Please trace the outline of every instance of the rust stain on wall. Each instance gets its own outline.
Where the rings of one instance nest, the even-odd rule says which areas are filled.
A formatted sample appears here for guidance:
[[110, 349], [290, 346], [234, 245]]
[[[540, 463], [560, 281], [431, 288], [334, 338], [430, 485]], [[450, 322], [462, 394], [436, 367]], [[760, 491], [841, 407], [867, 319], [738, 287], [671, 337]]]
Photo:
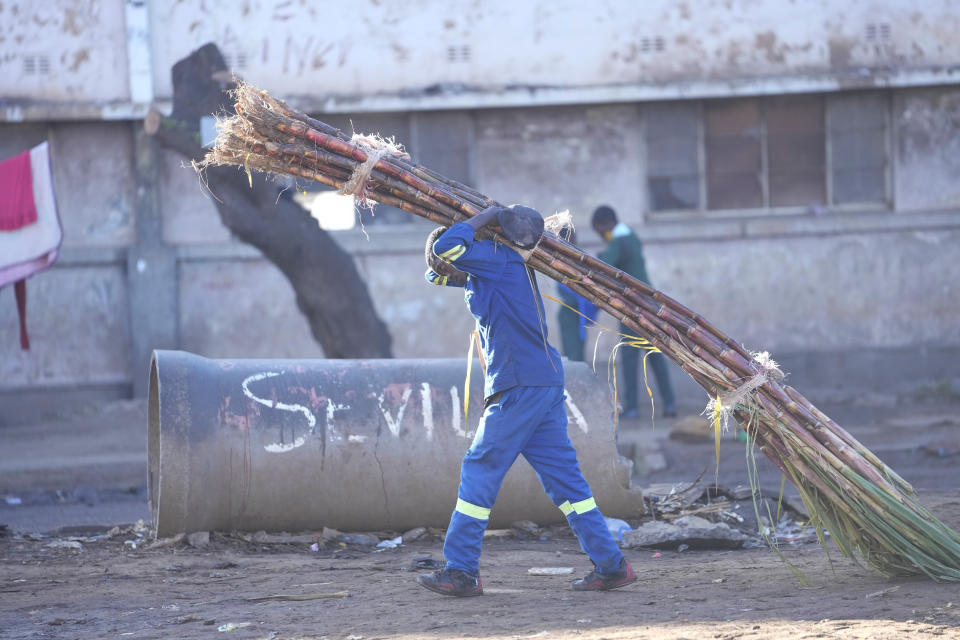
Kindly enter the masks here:
[[89, 49], [85, 48], [77, 51], [73, 54], [73, 60], [69, 67], [68, 67], [70, 71], [76, 72], [82, 64], [90, 60], [90, 54]]
[[830, 38], [828, 42], [830, 62], [831, 67], [844, 67], [849, 66], [852, 56], [852, 51], [857, 43], [845, 38]]
[[755, 44], [756, 48], [764, 53], [768, 61], [776, 63], [784, 63], [784, 57], [783, 48], [777, 46], [777, 39], [776, 34], [772, 31], [766, 31], [755, 35]]

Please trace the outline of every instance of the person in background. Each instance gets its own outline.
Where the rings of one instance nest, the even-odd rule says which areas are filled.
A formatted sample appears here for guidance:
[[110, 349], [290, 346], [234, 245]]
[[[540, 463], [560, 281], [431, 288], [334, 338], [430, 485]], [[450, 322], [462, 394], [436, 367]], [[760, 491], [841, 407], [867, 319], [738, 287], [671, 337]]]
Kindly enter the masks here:
[[[442, 570], [419, 576], [418, 583], [431, 591], [450, 596], [478, 596], [483, 592], [478, 568], [485, 528], [504, 477], [519, 455], [523, 455], [536, 472], [549, 498], [561, 510], [595, 568], [585, 577], [572, 582], [573, 589], [583, 591], [610, 590], [636, 581], [636, 576], [614, 540], [578, 464], [577, 455], [567, 433], [563, 365], [559, 353], [548, 342], [542, 301], [535, 279], [520, 254], [510, 246], [490, 240], [475, 240], [476, 231], [498, 221], [505, 208], [491, 207], [467, 220], [433, 232], [426, 242], [427, 281], [437, 285], [462, 287], [467, 308], [475, 318], [486, 368], [484, 389], [485, 407], [474, 440], [462, 459], [458, 497], [442, 548], [447, 563]], [[515, 205], [509, 208], [510, 215], [540, 216], [535, 210]]]
[[[585, 361], [584, 353], [586, 340], [586, 330], [596, 318], [597, 312], [597, 307], [562, 283], [557, 283], [559, 299], [567, 306], [560, 306], [557, 317], [561, 338], [562, 354], [572, 361]], [[560, 238], [576, 246], [576, 235], [572, 227], [566, 226], [559, 233]]]
[[[641, 241], [633, 230], [619, 220], [613, 208], [605, 204], [596, 208], [592, 216], [591, 225], [595, 232], [607, 242], [607, 247], [597, 256], [602, 260], [645, 283], [651, 284], [646, 269]], [[623, 347], [620, 350], [623, 375], [623, 418], [638, 418], [639, 372], [641, 353], [637, 348]], [[662, 404], [662, 417], [673, 417], [677, 415], [675, 399], [665, 357], [662, 353], [657, 352], [649, 354], [648, 361], [653, 371]], [[622, 333], [633, 334], [632, 330], [621, 323], [620, 328]]]

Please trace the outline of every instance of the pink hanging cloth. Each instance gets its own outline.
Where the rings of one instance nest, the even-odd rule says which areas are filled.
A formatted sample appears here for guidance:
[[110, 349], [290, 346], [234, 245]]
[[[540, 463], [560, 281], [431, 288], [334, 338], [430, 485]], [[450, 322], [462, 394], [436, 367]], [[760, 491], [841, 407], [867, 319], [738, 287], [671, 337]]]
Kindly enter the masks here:
[[20, 327], [21, 349], [29, 350], [29, 338], [26, 326], [26, 278], [52, 265], [57, 258], [62, 238], [62, 231], [57, 211], [50, 165], [48, 142], [44, 142], [36, 147], [0, 163], [0, 288], [14, 282]]

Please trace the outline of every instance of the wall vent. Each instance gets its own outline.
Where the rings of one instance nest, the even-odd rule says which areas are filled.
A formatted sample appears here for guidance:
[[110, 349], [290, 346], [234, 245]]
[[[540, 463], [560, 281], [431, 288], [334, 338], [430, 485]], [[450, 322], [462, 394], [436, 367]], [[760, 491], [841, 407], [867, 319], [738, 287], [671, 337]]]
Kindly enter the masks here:
[[23, 71], [25, 75], [49, 75], [51, 68], [49, 56], [44, 55], [27, 55], [23, 57]]
[[463, 44], [465, 45], [451, 45], [447, 47], [446, 54], [447, 63], [465, 63], [471, 61], [472, 53], [470, 45]]
[[655, 36], [651, 37], [642, 37], [640, 40], [640, 51], [643, 53], [658, 52], [664, 51], [666, 45], [664, 37], [660, 36]]
[[873, 42], [890, 40], [891, 34], [891, 27], [889, 23], [868, 23], [865, 27], [865, 32], [866, 40]]
[[223, 55], [226, 66], [228, 70], [240, 71], [248, 69], [248, 55], [244, 52], [237, 52], [235, 53], [224, 53]]

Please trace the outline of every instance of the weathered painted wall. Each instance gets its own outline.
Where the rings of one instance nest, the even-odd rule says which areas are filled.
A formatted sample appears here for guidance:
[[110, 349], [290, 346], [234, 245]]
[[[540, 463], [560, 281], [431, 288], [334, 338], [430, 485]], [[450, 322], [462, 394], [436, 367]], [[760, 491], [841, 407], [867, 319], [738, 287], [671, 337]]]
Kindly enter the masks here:
[[5, 101], [23, 100], [106, 103], [128, 100], [127, 52], [123, 0], [56, 0], [41, 2], [33, 0], [0, 2], [0, 96]]
[[917, 86], [956, 81], [960, 44], [954, 36], [960, 26], [960, 15], [954, 0], [849, 0], [841, 3], [828, 0], [649, 0], [645, 2], [545, 0], [518, 3], [510, 0], [411, 0], [403, 3], [336, 0], [314, 3], [279, 0], [149, 2], [143, 15], [140, 4], [115, 0], [17, 1], [0, 4], [0, 120], [142, 117], [152, 97], [171, 98], [170, 66], [194, 49], [212, 40], [222, 48], [232, 68], [251, 82], [317, 111], [393, 110], [597, 102], [840, 89], [855, 86]]
[[568, 209], [584, 232], [589, 232], [588, 222], [593, 209], [600, 204], [609, 203], [621, 211], [626, 222], [640, 222], [645, 205], [644, 173], [645, 155], [641, 125], [640, 108], [636, 105], [561, 107], [535, 110], [515, 109], [497, 109], [476, 112], [477, 183], [480, 190], [503, 202], [520, 202], [546, 213]]
[[0, 290], [0, 391], [80, 385], [129, 383], [132, 375], [129, 364], [129, 311], [125, 274], [119, 265], [78, 263], [62, 264], [29, 279], [27, 287], [28, 328], [31, 342], [31, 351], [20, 351], [17, 314], [12, 286]]
[[881, 232], [738, 239], [650, 244], [647, 249], [648, 265], [656, 286], [710, 319], [720, 329], [754, 350], [768, 349], [775, 353], [891, 348], [922, 344], [960, 346], [960, 279], [952, 275], [960, 250], [960, 230], [890, 230]]
[[[211, 357], [320, 357], [283, 275], [226, 230], [192, 170], [173, 153], [162, 152], [158, 176], [160, 231], [147, 239], [138, 220], [133, 131], [151, 96], [170, 99], [170, 65], [211, 39], [220, 45], [232, 67], [247, 79], [343, 125], [395, 134], [426, 164], [450, 168], [499, 201], [526, 203], [546, 212], [571, 209], [586, 249], [600, 249], [587, 221], [595, 205], [609, 203], [644, 236], [653, 282], [749, 346], [800, 361], [845, 352], [861, 368], [823, 369], [814, 383], [829, 385], [860, 376], [870, 381], [903, 364], [893, 354], [914, 353], [920, 365], [960, 350], [960, 274], [954, 266], [960, 256], [960, 91], [957, 87], [959, 8], [955, 0], [808, 0], [652, 0], [642, 3], [507, 0], [295, 3], [282, 0], [150, 2], [150, 42], [128, 38], [131, 3], [118, 0], [0, 2], [0, 158], [49, 138], [64, 234], [63, 256], [54, 268], [29, 279], [28, 322], [34, 349], [20, 352], [12, 288], [0, 290], [0, 422], [8, 399], [42, 388], [56, 393], [83, 385], [122, 387], [144, 374], [132, 365], [134, 319], [153, 314], [176, 329], [180, 347]], [[828, 91], [879, 85], [901, 87], [892, 91], [890, 167], [892, 206], [856, 212], [785, 216], [756, 211], [655, 219], [647, 216], [644, 100]], [[369, 242], [355, 229], [335, 236], [354, 255], [401, 358], [464, 355], [472, 325], [459, 293], [423, 283], [422, 242], [428, 227], [368, 226]], [[127, 261], [141, 246], [161, 244], [177, 287], [176, 303], [141, 309]]]
[[[779, 215], [644, 221], [644, 106], [628, 105], [487, 110], [461, 113], [457, 119], [471, 124], [472, 158], [477, 188], [503, 201], [526, 202], [547, 212], [568, 207], [573, 211], [586, 250], [600, 249], [587, 220], [599, 202], [612, 203], [645, 239], [649, 270], [654, 284], [712, 320], [718, 327], [751, 348], [771, 350], [775, 355], [830, 353], [891, 353], [896, 350], [927, 349], [931, 355], [960, 348], [960, 273], [954, 267], [960, 254], [960, 194], [955, 183], [957, 89], [927, 89], [898, 92], [894, 97], [892, 174], [895, 209], [793, 216]], [[7, 154], [52, 135], [57, 192], [65, 233], [63, 257], [54, 268], [29, 279], [27, 312], [34, 350], [19, 352], [12, 288], [0, 290], [0, 393], [83, 384], [127, 383], [142, 372], [131, 371], [125, 250], [134, 241], [131, 127], [128, 123], [2, 125], [0, 147]], [[150, 313], [171, 315], [179, 330], [181, 347], [209, 357], [321, 357], [287, 281], [254, 250], [232, 239], [191, 170], [170, 153], [162, 161], [159, 189], [165, 242], [177, 249], [179, 309], [153, 308]], [[458, 291], [431, 287], [423, 282], [422, 243], [428, 226], [369, 225], [369, 241], [357, 229], [333, 233], [355, 257], [377, 307], [393, 334], [395, 355], [403, 358], [464, 355], [472, 325]], [[553, 308], [548, 318], [556, 339]], [[553, 284], [543, 281], [543, 291], [553, 292]]]
[[587, 3], [568, 0], [515, 3], [508, 0], [452, 3], [426, 0], [398, 3], [334, 1], [311, 6], [287, 2], [253, 1], [240, 5], [224, 0], [201, 3], [153, 3], [155, 79], [157, 95], [170, 95], [169, 75], [164, 72], [173, 62], [208, 40], [217, 42], [253, 83], [265, 84], [283, 95], [322, 94], [367, 95], [450, 83], [489, 88], [516, 85], [569, 87], [689, 79], [811, 74], [860, 68], [921, 67], [949, 64], [960, 58], [960, 46], [952, 36], [960, 25], [955, 3], [946, 0], [926, 0], [922, 10], [903, 0], [856, 0], [852, 2], [760, 0], [650, 0], [642, 3], [602, 0]]
[[897, 209], [905, 211], [937, 209], [960, 206], [960, 94], [960, 90], [953, 88], [945, 89], [937, 88], [897, 94], [894, 101], [894, 116], [898, 133], [895, 150], [897, 169], [895, 173]]
[[216, 357], [232, 357], [269, 358], [307, 358], [322, 357], [322, 350], [312, 338], [307, 321], [297, 308], [292, 287], [279, 271], [266, 261], [259, 259], [222, 261], [182, 261], [179, 268], [181, 346], [184, 350]]
[[64, 247], [117, 247], [130, 245], [136, 240], [134, 202], [133, 156], [131, 132], [133, 124], [126, 122], [93, 122], [82, 126], [75, 123], [53, 125], [51, 132], [54, 182], [57, 186], [57, 202], [64, 230]]

